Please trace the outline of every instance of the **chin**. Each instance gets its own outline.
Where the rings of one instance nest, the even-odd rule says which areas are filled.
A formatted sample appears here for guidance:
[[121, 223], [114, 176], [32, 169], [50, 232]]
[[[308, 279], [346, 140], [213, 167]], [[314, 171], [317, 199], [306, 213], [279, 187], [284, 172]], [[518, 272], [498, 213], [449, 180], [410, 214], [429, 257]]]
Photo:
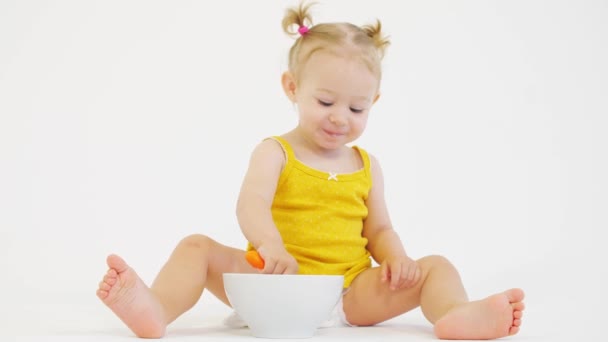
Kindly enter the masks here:
[[325, 140], [319, 143], [319, 146], [325, 149], [332, 150], [342, 147], [348, 143], [348, 141], [344, 139], [338, 139], [334, 141], [331, 141]]

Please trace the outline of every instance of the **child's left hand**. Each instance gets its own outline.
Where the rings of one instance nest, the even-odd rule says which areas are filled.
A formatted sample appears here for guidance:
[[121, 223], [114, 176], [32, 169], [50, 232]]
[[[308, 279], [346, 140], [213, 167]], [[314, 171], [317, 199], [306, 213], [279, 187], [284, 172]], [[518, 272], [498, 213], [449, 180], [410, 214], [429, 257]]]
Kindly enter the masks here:
[[390, 289], [394, 290], [413, 287], [417, 284], [421, 277], [421, 271], [419, 266], [416, 261], [406, 256], [400, 256], [398, 257], [388, 258], [380, 265], [382, 282], [389, 282]]

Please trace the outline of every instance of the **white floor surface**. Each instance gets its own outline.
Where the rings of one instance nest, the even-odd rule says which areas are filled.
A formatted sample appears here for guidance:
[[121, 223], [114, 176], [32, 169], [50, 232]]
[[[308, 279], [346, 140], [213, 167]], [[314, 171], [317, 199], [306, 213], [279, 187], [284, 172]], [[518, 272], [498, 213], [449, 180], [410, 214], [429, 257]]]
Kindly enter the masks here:
[[[11, 301], [15, 303], [19, 299], [14, 297], [3, 307], [2, 328], [0, 332], [0, 341], [133, 341], [137, 338], [94, 296], [94, 286], [88, 295], [78, 292], [72, 298], [68, 296], [22, 306], [13, 305], [13, 311], [9, 312]], [[587, 291], [570, 291], [575, 282], [567, 280], [560, 286], [548, 291], [533, 277], [521, 285], [526, 289], [527, 296], [524, 322], [521, 333], [501, 340], [542, 342], [551, 341], [604, 341], [605, 337], [601, 335], [602, 325], [606, 323], [606, 315], [603, 310], [606, 297], [600, 288], [586, 287]], [[174, 341], [248, 341], [266, 340], [253, 337], [248, 329], [231, 329], [224, 326], [222, 320], [232, 311], [208, 294], [193, 308], [170, 325], [165, 340]], [[341, 326], [319, 329], [309, 341], [340, 341], [344, 340], [365, 341], [430, 341], [437, 340], [432, 333], [432, 328], [418, 309], [374, 327], [361, 327], [353, 328]], [[491, 279], [490, 283], [506, 282], [506, 279]], [[537, 276], [548, 278], [541, 272]]]

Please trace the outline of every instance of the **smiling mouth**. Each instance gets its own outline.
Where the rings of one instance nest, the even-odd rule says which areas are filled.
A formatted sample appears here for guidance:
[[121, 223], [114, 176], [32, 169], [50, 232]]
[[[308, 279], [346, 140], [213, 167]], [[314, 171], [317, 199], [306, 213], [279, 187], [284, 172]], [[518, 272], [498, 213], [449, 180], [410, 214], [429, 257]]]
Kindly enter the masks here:
[[334, 137], [336, 137], [344, 135], [344, 133], [336, 132], [326, 130], [322, 130], [328, 135]]

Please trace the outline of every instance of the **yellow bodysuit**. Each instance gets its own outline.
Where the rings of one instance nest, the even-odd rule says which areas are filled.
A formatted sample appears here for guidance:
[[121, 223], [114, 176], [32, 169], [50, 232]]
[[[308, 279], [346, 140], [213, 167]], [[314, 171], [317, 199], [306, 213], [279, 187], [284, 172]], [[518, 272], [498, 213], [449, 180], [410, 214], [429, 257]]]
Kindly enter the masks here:
[[[371, 266], [370, 253], [366, 250], [367, 239], [362, 236], [363, 221], [367, 216], [368, 212], [365, 202], [372, 185], [369, 155], [359, 147], [352, 147], [360, 153], [364, 167], [352, 173], [344, 174], [337, 174], [325, 172], [309, 167], [297, 159], [289, 143], [276, 135], [273, 139], [280, 143], [285, 153], [286, 159], [285, 167], [281, 172], [271, 210], [274, 221], [281, 235], [287, 250], [299, 263], [299, 274], [332, 274], [345, 276], [344, 287], [348, 287], [357, 275]], [[248, 249], [254, 248], [249, 244]]]

